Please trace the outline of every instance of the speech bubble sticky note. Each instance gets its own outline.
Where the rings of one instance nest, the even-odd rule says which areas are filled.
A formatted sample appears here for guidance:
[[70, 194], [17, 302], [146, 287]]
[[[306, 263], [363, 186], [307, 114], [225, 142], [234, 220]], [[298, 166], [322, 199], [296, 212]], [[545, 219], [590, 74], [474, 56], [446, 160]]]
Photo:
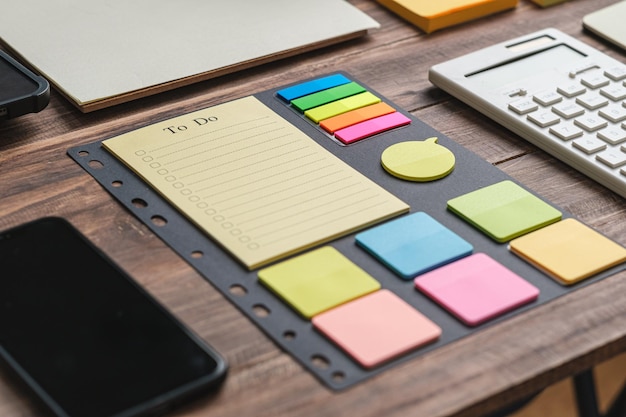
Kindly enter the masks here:
[[409, 141], [397, 143], [389, 147], [382, 153], [381, 162], [384, 169], [391, 174], [399, 178], [411, 181], [424, 182], [436, 180], [445, 177], [453, 171], [455, 164], [455, 156], [450, 150], [438, 144], [435, 136], [422, 141]]

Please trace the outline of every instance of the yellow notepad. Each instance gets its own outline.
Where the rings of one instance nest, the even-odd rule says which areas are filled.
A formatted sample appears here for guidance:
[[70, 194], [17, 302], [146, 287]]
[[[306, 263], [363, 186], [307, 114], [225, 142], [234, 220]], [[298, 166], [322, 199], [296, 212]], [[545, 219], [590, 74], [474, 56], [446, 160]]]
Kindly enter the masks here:
[[418, 27], [427, 33], [491, 14], [513, 8], [517, 6], [519, 0], [376, 0], [381, 4]]
[[102, 145], [141, 177], [188, 218], [212, 237], [251, 270], [260, 266], [408, 211], [409, 206], [336, 157], [256, 98], [251, 96], [150, 125], [104, 141]]

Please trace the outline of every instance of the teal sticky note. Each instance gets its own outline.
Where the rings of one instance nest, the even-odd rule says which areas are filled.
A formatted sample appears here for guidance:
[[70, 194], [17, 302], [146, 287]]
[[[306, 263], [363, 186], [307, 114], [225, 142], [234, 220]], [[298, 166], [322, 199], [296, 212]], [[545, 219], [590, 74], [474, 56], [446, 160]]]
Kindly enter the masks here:
[[402, 278], [408, 280], [420, 274], [471, 254], [473, 250], [473, 246], [424, 212], [417, 212], [388, 222], [367, 230], [356, 235], [356, 243], [370, 253]]
[[447, 201], [447, 208], [495, 240], [502, 243], [560, 220], [562, 216], [561, 212], [513, 182], [508, 180], [491, 185]]

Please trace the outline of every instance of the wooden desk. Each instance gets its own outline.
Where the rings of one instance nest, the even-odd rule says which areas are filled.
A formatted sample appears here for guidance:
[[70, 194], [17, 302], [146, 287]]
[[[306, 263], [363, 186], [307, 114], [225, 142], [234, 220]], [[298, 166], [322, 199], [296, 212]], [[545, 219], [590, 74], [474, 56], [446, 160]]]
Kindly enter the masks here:
[[[626, 273], [611, 277], [399, 366], [342, 393], [331, 392], [270, 341], [206, 281], [118, 203], [64, 153], [68, 148], [81, 143], [87, 143], [186, 112], [336, 70], [345, 70], [537, 192], [619, 242], [626, 245], [626, 206], [623, 199], [539, 150], [428, 83], [427, 70], [432, 65], [494, 43], [547, 27], [555, 27], [626, 62], [624, 53], [582, 32], [582, 16], [615, 0], [575, 0], [543, 10], [526, 0], [521, 0], [517, 9], [426, 36], [370, 0], [351, 0], [383, 25], [381, 29], [361, 39], [91, 114], [81, 114], [55, 91], [45, 111], [0, 123], [0, 230], [46, 215], [65, 216], [203, 338], [224, 353], [230, 363], [230, 373], [220, 392], [175, 412], [171, 416], [425, 416], [479, 416], [503, 406], [626, 350]], [[9, 417], [35, 414], [29, 402], [5, 376], [0, 373], [0, 416]]]

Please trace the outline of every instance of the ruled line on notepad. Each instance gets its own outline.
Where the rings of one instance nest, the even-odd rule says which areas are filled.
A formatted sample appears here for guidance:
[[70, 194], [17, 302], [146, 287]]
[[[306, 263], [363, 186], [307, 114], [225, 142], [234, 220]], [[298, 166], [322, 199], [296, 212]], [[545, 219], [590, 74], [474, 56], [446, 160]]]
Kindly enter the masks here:
[[[295, 205], [284, 207], [285, 199], [271, 202], [265, 205], [252, 207], [241, 213], [229, 213], [229, 218], [235, 218], [250, 213], [265, 209], [274, 206], [278, 206], [282, 208], [273, 210], [274, 213], [279, 214], [287, 210], [292, 211], [300, 206], [306, 205], [306, 209], [297, 210], [299, 215], [314, 210], [319, 207], [326, 205], [326, 203], [321, 203], [309, 205], [309, 203], [320, 201], [320, 199], [344, 192], [360, 184], [350, 184], [339, 188], [331, 187], [320, 187], [316, 189], [307, 190], [304, 192], [293, 194], [292, 197], [308, 196], [308, 198], [300, 201]], [[360, 194], [363, 190], [362, 189], [349, 194], [343, 194], [334, 202]], [[253, 221], [259, 221], [261, 216], [248, 218], [247, 220], [240, 221], [237, 223], [241, 225]], [[313, 193], [313, 191], [322, 191], [319, 193]], [[291, 217], [287, 215], [282, 219]], [[227, 209], [222, 211], [229, 212]]]
[[[193, 175], [197, 175], [203, 172], [210, 170], [218, 169], [223, 166], [231, 165], [234, 163], [240, 162], [260, 154], [270, 153], [284, 147], [284, 145], [280, 145], [270, 148], [264, 149], [257, 154], [233, 159], [220, 164], [215, 164], [204, 170], [192, 172], [180, 178], [186, 178]], [[203, 160], [193, 164], [187, 165], [184, 169], [199, 165], [206, 164], [211, 160], [220, 159], [226, 155], [221, 155], [205, 160]], [[282, 156], [305, 149], [306, 148], [301, 147], [287, 152]], [[237, 154], [237, 150], [233, 150], [227, 154]], [[179, 170], [172, 170], [173, 173]], [[271, 156], [275, 158], [276, 154]], [[264, 146], [259, 144], [256, 146]]]
[[[232, 147], [232, 145], [246, 142], [253, 138], [270, 134], [279, 131], [284, 130], [284, 128], [278, 128], [273, 130], [265, 131], [252, 135], [246, 136], [234, 141], [223, 144], [220, 146], [212, 147], [201, 152], [191, 155], [194, 156], [209, 152], [213, 152], [220, 148]], [[194, 145], [181, 150], [180, 152], [174, 152], [158, 157], [161, 159], [172, 155], [175, 153], [179, 153], [185, 151], [189, 151], [193, 148], [202, 146], [206, 148], [206, 147], [217, 140], [212, 139], [211, 140]], [[181, 158], [165, 162], [164, 165], [178, 164], [188, 159], [189, 155]], [[275, 136], [269, 140], [278, 140], [286, 136], [290, 136], [290, 132], [281, 136]], [[221, 140], [236, 136], [236, 134], [234, 133], [229, 135], [225, 135], [219, 138]], [[202, 137], [208, 136], [206, 134], [201, 136]]]
[[[297, 171], [300, 167], [308, 165], [313, 165], [322, 161], [318, 159], [319, 160], [312, 160], [306, 163], [292, 169], [276, 172], [274, 174], [264, 177], [258, 178], [253, 181], [248, 182], [248, 184], [259, 183], [263, 182], [265, 180], [274, 176], [283, 175], [290, 172]], [[250, 177], [249, 172], [238, 177], [233, 177], [219, 183], [215, 183], [212, 185], [202, 189], [197, 191], [205, 191], [212, 188], [223, 186], [234, 181], [245, 179]], [[302, 158], [294, 159], [292, 162], [297, 160], [304, 159], [304, 157]], [[213, 195], [217, 195], [220, 193], [215, 193]], [[210, 195], [206, 198], [210, 198]]]
[[[286, 181], [280, 179], [283, 177], [282, 173], [277, 173], [272, 175], [273, 178], [278, 178], [277, 182], [272, 183], [268, 183], [272, 188], [276, 187], [280, 184], [284, 184], [286, 182], [290, 182], [293, 180], [298, 180], [305, 176], [309, 177], [313, 171], [307, 171], [293, 177]], [[331, 172], [326, 172], [311, 179], [308, 183], [324, 180], [330, 177], [335, 177], [340, 171], [335, 171]], [[224, 203], [245, 196], [242, 194], [238, 194], [223, 200], [213, 201], [213, 202], [217, 207]], [[258, 192], [263, 192], [263, 196], [267, 198], [280, 193], [283, 189], [279, 189], [272, 192], [268, 193], [263, 190], [259, 190]], [[341, 178], [329, 183], [332, 184], [343, 181], [345, 179]], [[234, 206], [229, 207], [225, 207], [224, 210], [228, 210]], [[240, 204], [235, 205], [240, 207]]]
[[[236, 162], [241, 162], [248, 158], [246, 158], [241, 158], [236, 161], [232, 161], [222, 164], [213, 166], [201, 172], [202, 173], [206, 173], [209, 171], [219, 171], [219, 169], [229, 166], [235, 166], [231, 170], [219, 172], [215, 177], [207, 178], [189, 184], [191, 185], [208, 180], [212, 180], [218, 176], [226, 176], [238, 172], [245, 171], [251, 167], [251, 165], [241, 165]], [[276, 159], [277, 156], [284, 157], [288, 156], [294, 153], [299, 152], [306, 149], [300, 148], [298, 149], [292, 150], [276, 155], [272, 155], [262, 160], [256, 162], [255, 164], [267, 162]], [[308, 154], [300, 155], [291, 159], [287, 162], [291, 163], [298, 160], [306, 159], [314, 155], [308, 152]], [[255, 158], [264, 153], [265, 152], [260, 152], [254, 155], [250, 155], [249, 158]], [[277, 166], [265, 169], [264, 171], [273, 169]], [[258, 173], [262, 171], [254, 171]], [[186, 176], [180, 178], [186, 178]]]
[[[327, 225], [329, 223], [319, 222], [310, 224], [308, 229], [298, 230], [298, 234], [310, 232], [323, 225]], [[335, 218], [333, 224], [340, 224], [350, 217], [352, 213], [346, 213], [345, 215], [339, 216]], [[282, 238], [272, 241], [263, 242], [265, 243], [263, 244], [269, 246], [273, 245], [278, 244], [282, 242], [288, 238]], [[370, 206], [365, 210], [367, 210], [382, 206], [385, 203], [377, 203]], [[293, 237], [294, 235], [292, 234], [288, 237]], [[259, 239], [258, 235], [256, 238]]]
[[[359, 200], [351, 200], [349, 203], [340, 205], [335, 205], [332, 210], [319, 210], [326, 205], [320, 204], [309, 206], [305, 209], [299, 211], [298, 214], [312, 213], [316, 214], [308, 221], [313, 224], [315, 218], [323, 218], [324, 216], [340, 210], [344, 210], [355, 206], [355, 203], [360, 203], [378, 197], [374, 195], [370, 195]], [[245, 229], [249, 232], [263, 228], [269, 227], [275, 225], [279, 220], [271, 222], [256, 223], [256, 226]], [[286, 219], [291, 219], [298, 216], [294, 214], [290, 215], [283, 215], [279, 221], [284, 223]], [[248, 220], [239, 222], [238, 225], [242, 225], [250, 222], [251, 221], [258, 221], [258, 218], [252, 218]], [[362, 192], [360, 191], [344, 197], [346, 198], [353, 197], [360, 194]], [[293, 227], [294, 223], [284, 225], [287, 227]], [[272, 229], [276, 231], [281, 229]], [[342, 198], [337, 201], [343, 200]]]

